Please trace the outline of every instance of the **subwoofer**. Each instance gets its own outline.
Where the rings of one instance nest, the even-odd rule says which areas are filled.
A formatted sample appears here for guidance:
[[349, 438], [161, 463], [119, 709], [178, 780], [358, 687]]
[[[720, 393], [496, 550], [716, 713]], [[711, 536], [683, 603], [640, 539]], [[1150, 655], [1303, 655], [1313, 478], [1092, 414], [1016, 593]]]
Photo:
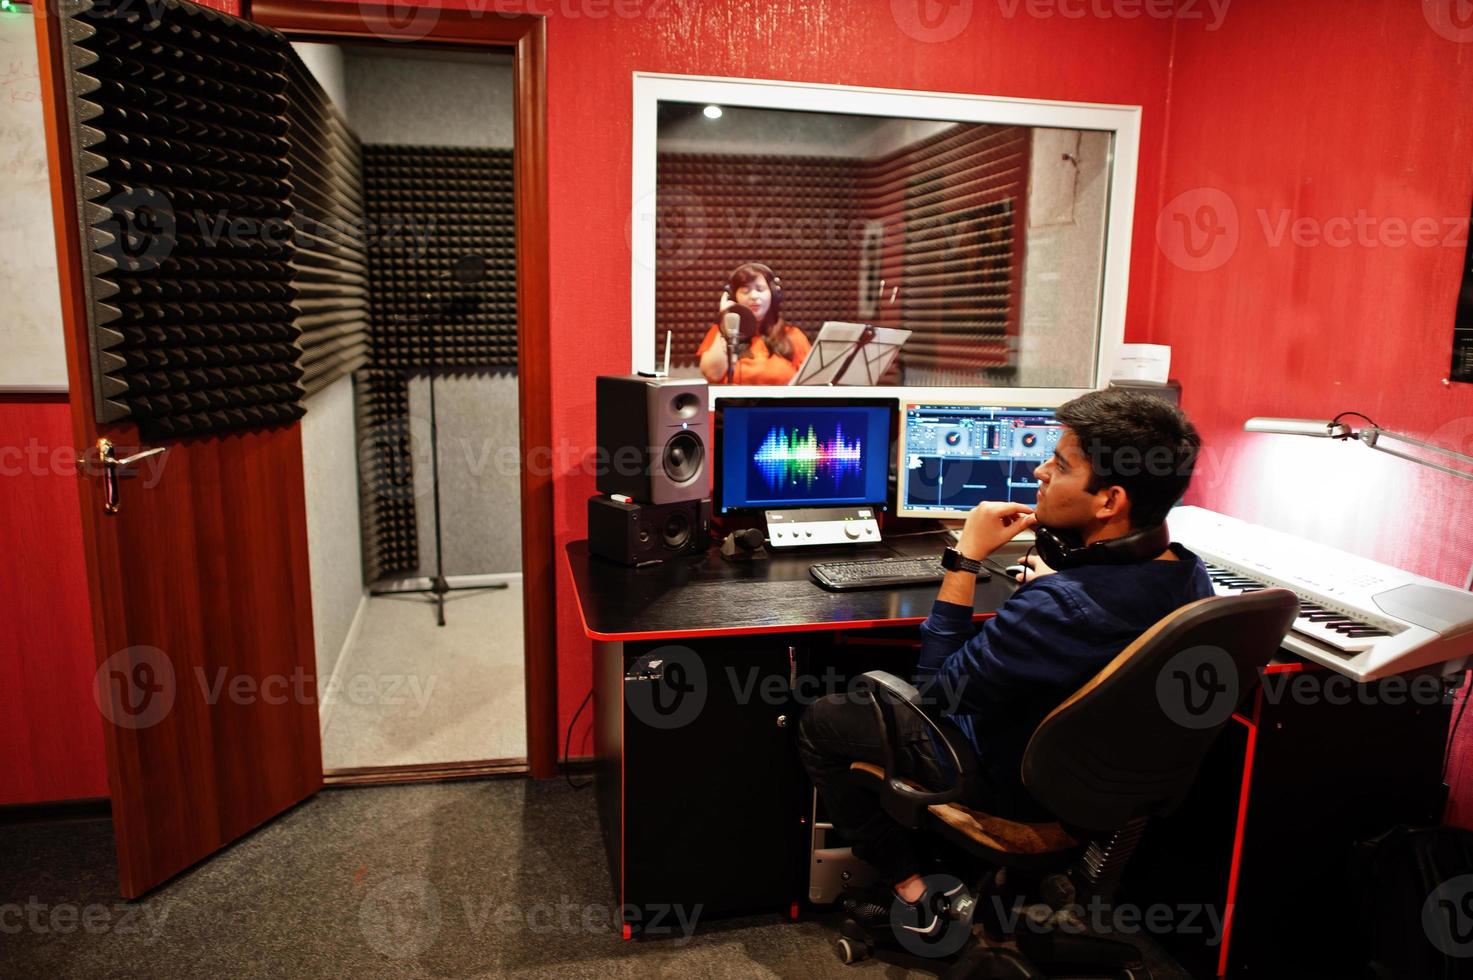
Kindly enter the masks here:
[[709, 498], [665, 504], [646, 504], [615, 499], [605, 495], [595, 495], [588, 500], [588, 539], [590, 553], [627, 565], [647, 564], [686, 554], [702, 552], [709, 546], [708, 529], [711, 511]]
[[597, 490], [605, 494], [621, 494], [641, 502], [659, 504], [696, 500], [711, 496], [707, 454], [709, 422], [707, 383], [703, 380], [625, 376], [601, 376], [596, 379]]

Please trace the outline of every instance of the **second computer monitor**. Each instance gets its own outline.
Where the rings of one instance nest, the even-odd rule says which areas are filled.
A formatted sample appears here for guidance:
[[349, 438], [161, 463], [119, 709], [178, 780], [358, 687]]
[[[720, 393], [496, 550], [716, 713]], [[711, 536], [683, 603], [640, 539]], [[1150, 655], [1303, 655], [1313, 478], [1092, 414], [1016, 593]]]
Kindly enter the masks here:
[[981, 501], [1011, 501], [1033, 506], [1037, 499], [1038, 482], [1033, 473], [1037, 466], [1052, 456], [1063, 430], [1050, 408], [985, 406], [960, 404], [920, 404], [902, 403], [898, 477], [898, 514], [906, 517], [962, 518]]

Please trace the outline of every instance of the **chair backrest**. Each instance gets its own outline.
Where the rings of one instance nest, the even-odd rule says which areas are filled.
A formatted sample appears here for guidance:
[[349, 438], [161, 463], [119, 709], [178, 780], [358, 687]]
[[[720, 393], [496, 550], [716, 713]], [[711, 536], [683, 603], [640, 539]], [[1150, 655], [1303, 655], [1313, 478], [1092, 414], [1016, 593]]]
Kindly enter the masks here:
[[1023, 780], [1030, 793], [1067, 825], [1091, 831], [1114, 831], [1134, 819], [1168, 813], [1183, 800], [1209, 747], [1242, 698], [1257, 688], [1261, 668], [1275, 655], [1298, 610], [1297, 596], [1284, 589], [1271, 589], [1236, 596], [1208, 598], [1183, 606], [1154, 625], [1042, 722], [1031, 737], [1023, 759]]

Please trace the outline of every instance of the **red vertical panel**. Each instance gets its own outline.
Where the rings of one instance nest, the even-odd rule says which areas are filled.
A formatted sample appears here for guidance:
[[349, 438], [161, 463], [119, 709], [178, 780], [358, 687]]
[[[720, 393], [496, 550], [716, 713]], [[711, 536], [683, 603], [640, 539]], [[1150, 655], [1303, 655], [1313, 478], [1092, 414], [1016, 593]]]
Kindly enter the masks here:
[[[0, 680], [4, 693], [0, 722], [0, 755], [14, 765], [0, 785], [0, 806], [108, 796], [107, 773], [100, 717], [91, 693], [95, 662], [75, 472], [66, 461], [73, 455], [69, 406], [65, 396], [0, 396], [0, 539], [0, 607], [7, 623], [0, 633]], [[199, 0], [201, 5], [237, 15], [240, 0]]]
[[0, 717], [0, 758], [5, 758], [6, 777], [0, 781], [0, 805], [108, 796], [101, 718], [91, 695], [94, 666], [93, 642], [71, 435], [70, 411], [65, 396], [0, 397], [0, 536], [4, 557], [0, 561], [0, 610], [4, 611], [4, 628], [0, 630], [0, 691], [4, 694]]

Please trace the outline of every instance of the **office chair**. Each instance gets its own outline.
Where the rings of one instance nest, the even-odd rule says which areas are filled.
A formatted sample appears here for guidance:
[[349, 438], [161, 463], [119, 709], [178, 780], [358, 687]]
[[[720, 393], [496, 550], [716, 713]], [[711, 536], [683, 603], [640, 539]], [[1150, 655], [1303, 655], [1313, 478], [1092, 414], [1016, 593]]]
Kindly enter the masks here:
[[[1040, 723], [1029, 740], [1022, 763], [1022, 780], [1032, 796], [1058, 818], [1055, 822], [1027, 823], [1000, 818], [960, 804], [968, 775], [947, 732], [927, 715], [917, 688], [883, 671], [867, 672], [865, 689], [881, 727], [883, 766], [857, 761], [850, 766], [855, 778], [878, 791], [885, 811], [904, 826], [936, 833], [988, 869], [974, 895], [964, 888], [933, 901], [938, 914], [963, 923], [971, 935], [943, 976], [1042, 978], [1055, 974], [1148, 978], [1138, 949], [1128, 943], [1078, 933], [1082, 925], [1072, 908], [1110, 902], [1122, 872], [1150, 820], [1170, 813], [1185, 799], [1204, 756], [1235, 708], [1258, 685], [1259, 673], [1277, 651], [1299, 608], [1296, 596], [1287, 590], [1270, 589], [1236, 596], [1207, 598], [1184, 606], [1156, 623]], [[896, 709], [917, 713], [952, 766], [953, 785], [936, 792], [898, 775], [894, 763], [901, 749]], [[1017, 949], [977, 939], [971, 919], [989, 892], [1029, 900], [1015, 933]], [[856, 916], [845, 920], [837, 944], [841, 960], [855, 962], [873, 953], [875, 941]], [[1187, 692], [1187, 682], [1202, 684], [1207, 705]], [[1007, 935], [996, 923], [986, 923], [990, 939]], [[1038, 884], [1018, 889], [1018, 879]]]

